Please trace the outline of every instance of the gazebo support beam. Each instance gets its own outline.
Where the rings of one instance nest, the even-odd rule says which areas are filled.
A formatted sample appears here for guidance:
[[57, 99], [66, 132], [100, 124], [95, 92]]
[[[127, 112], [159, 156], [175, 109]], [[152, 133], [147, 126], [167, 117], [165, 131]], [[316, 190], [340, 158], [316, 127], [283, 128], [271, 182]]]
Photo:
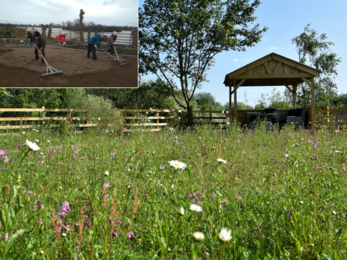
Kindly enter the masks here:
[[287, 85], [285, 85], [286, 88], [292, 93], [293, 93], [293, 90]]
[[310, 85], [311, 89], [311, 129], [312, 131], [315, 127], [315, 101], [314, 96], [315, 98], [314, 81], [314, 77], [312, 77], [310, 83], [307, 79], [303, 78], [301, 79], [304, 81], [309, 85]]
[[233, 81], [234, 91], [230, 93], [232, 94], [233, 92], [234, 96], [234, 120], [236, 124], [237, 120], [237, 90], [246, 80], [247, 79], [242, 79], [240, 83], [236, 85], [236, 80], [234, 79]]
[[313, 130], [315, 127], [315, 94], [314, 83], [314, 79], [312, 76], [311, 81], [311, 99], [312, 97], [311, 104], [311, 129]]
[[233, 80], [234, 92], [233, 90], [234, 94], [234, 122], [236, 125], [237, 119], [237, 92], [236, 81], [235, 79]]

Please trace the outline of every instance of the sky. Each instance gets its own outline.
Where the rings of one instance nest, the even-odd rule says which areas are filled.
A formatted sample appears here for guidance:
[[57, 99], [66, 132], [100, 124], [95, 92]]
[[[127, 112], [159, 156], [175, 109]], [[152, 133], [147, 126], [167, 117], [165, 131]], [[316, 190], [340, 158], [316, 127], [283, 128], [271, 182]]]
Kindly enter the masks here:
[[[310, 28], [315, 30], [319, 35], [325, 33], [328, 37], [326, 41], [332, 42], [336, 45], [331, 46], [330, 50], [338, 55], [343, 61], [337, 67], [338, 75], [335, 80], [338, 86], [338, 94], [347, 93], [347, 55], [347, 47], [346, 49], [347, 35], [346, 31], [347, 25], [347, 0], [264, 0], [255, 13], [258, 18], [255, 23], [260, 25], [259, 28], [267, 27], [269, 28], [260, 43], [256, 44], [255, 47], [247, 48], [245, 52], [235, 52], [233, 51], [220, 53], [215, 56], [215, 64], [207, 73], [207, 82], [202, 83], [202, 89], [197, 90], [197, 92], [209, 92], [215, 97], [217, 101], [223, 104], [229, 101], [228, 94], [228, 89], [223, 83], [225, 75], [273, 52], [293, 60], [298, 61], [298, 55], [294, 45], [290, 40], [304, 32], [304, 27], [309, 23], [311, 24]], [[254, 106], [256, 101], [260, 98], [262, 93], [267, 94], [271, 94], [273, 87], [242, 87], [238, 90], [237, 97], [238, 101], [245, 102], [245, 92], [248, 100], [247, 104]], [[152, 74], [143, 78], [145, 80], [155, 80], [156, 76]], [[279, 86], [275, 90], [284, 93], [285, 87]], [[139, 8], [143, 5], [144, 0], [139, 0]]]
[[23, 0], [9, 1], [1, 0], [1, 10], [0, 23], [23, 23], [40, 25], [39, 24], [59, 23], [66, 22], [68, 20], [73, 21], [79, 18], [80, 9], [83, 9], [85, 13], [84, 18], [85, 22], [94, 22], [94, 23], [112, 26], [138, 26], [138, 0], [103, 0], [99, 1], [95, 0], [47, 0], [43, 1], [31, 0]]

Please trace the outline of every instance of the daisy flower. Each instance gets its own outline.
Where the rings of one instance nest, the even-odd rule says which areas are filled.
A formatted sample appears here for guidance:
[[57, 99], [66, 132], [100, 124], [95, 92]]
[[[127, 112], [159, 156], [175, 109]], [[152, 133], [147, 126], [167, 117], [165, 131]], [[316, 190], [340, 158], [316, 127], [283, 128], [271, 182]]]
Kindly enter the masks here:
[[190, 206], [190, 210], [198, 212], [201, 212], [202, 210], [202, 208], [200, 206], [193, 204]]
[[193, 240], [196, 242], [202, 242], [205, 238], [204, 234], [201, 232], [196, 231], [196, 233], [195, 231], [192, 235]]
[[178, 213], [180, 214], [178, 215], [184, 216], [185, 214], [184, 209], [185, 208], [181, 207]]
[[38, 145], [34, 143], [27, 140], [26, 141], [26, 145], [28, 145], [28, 147], [34, 151], [38, 151], [40, 148]]
[[221, 162], [225, 164], [227, 163], [227, 161], [219, 158], [216, 160], [219, 162]]
[[218, 239], [222, 242], [228, 242], [232, 239], [231, 234], [231, 230], [227, 230], [226, 228], [222, 228], [222, 229], [219, 234], [218, 237]]
[[174, 167], [176, 168], [174, 169], [182, 169], [186, 168], [187, 164], [180, 162], [176, 160], [171, 160], [173, 161], [169, 161], [169, 164]]

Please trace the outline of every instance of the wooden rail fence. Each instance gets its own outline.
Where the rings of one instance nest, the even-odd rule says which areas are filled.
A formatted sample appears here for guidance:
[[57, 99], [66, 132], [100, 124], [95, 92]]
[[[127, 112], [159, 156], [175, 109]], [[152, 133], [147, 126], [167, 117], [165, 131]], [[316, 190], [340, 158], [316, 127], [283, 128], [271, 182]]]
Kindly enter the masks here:
[[321, 115], [317, 116], [315, 114], [315, 119], [327, 119], [324, 121], [320, 121], [318, 122], [315, 120], [315, 125], [327, 125], [332, 117], [333, 117], [338, 121], [336, 122], [339, 128], [341, 126], [347, 127], [347, 109], [329, 109], [329, 106], [326, 106], [326, 109], [321, 109], [315, 110], [315, 113], [325, 113], [325, 115]]
[[[86, 127], [104, 127], [108, 128], [112, 126], [122, 126], [123, 131], [134, 131], [133, 127], [148, 127], [147, 131], [160, 131], [160, 127], [172, 125], [173, 123], [160, 122], [159, 120], [180, 119], [179, 113], [183, 114], [187, 112], [186, 110], [158, 109], [91, 109], [87, 108], [85, 109], [48, 109], [44, 107], [40, 108], [0, 108], [0, 112], [37, 112], [41, 113], [41, 116], [35, 117], [0, 117], [0, 130], [21, 129], [32, 128], [37, 127], [37, 124], [22, 124], [29, 120], [33, 122], [38, 121], [43, 125], [47, 124], [48, 121], [60, 121], [62, 120], [71, 121], [70, 126], [83, 128]], [[222, 122], [213, 122], [214, 119], [218, 119], [229, 120], [229, 117], [216, 117], [211, 114], [216, 113], [228, 114], [228, 111], [214, 111], [210, 109], [209, 111], [193, 111], [193, 113], [209, 114], [209, 116], [203, 116], [193, 117], [193, 119], [207, 119], [210, 124], [222, 124]], [[67, 112], [71, 113], [76, 112], [81, 112], [86, 113], [85, 117], [66, 116], [54, 117], [47, 117], [46, 112]], [[118, 112], [123, 113], [123, 116], [110, 116], [90, 117], [88, 114], [92, 112], [105, 112], [103, 113]], [[104, 120], [120, 119], [124, 122], [121, 124], [115, 124], [103, 123]], [[18, 125], [1, 125], [2, 122], [13, 122], [13, 121], [21, 123]], [[129, 112], [142, 113], [140, 116], [130, 116], [126, 113]], [[175, 116], [160, 116], [160, 113], [175, 113]], [[155, 116], [144, 116], [143, 113], [149, 113], [155, 113]], [[59, 124], [50, 124], [49, 128], [59, 127]], [[80, 123], [71, 123], [85, 119], [86, 124]], [[97, 120], [101, 123], [91, 123], [90, 120]], [[156, 122], [152, 122], [152, 120], [156, 120]], [[136, 123], [133, 121], [139, 121]], [[230, 124], [227, 121], [226, 124]], [[140, 128], [135, 130], [141, 130]]]

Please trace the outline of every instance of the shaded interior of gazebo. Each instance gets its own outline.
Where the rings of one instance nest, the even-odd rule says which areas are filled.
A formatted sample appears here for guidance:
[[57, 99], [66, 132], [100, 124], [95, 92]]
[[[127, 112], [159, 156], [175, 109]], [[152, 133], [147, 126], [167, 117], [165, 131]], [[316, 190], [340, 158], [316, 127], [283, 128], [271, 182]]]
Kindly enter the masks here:
[[[315, 105], [314, 100], [314, 78], [322, 72], [318, 70], [282, 56], [275, 53], [271, 53], [245, 66], [226, 75], [224, 82], [225, 86], [229, 88], [229, 111], [233, 110], [231, 106], [232, 95], [234, 95], [234, 119], [243, 125], [247, 123], [247, 112], [261, 112], [264, 110], [237, 110], [237, 90], [241, 87], [253, 87], [276, 86], [285, 86], [293, 95], [293, 108], [296, 108], [296, 94], [298, 85], [305, 82], [311, 86], [311, 106], [303, 108], [302, 109], [307, 111], [306, 126], [309, 120], [311, 123], [311, 128], [314, 128], [314, 109]], [[280, 109], [280, 111], [288, 111], [288, 109]]]

